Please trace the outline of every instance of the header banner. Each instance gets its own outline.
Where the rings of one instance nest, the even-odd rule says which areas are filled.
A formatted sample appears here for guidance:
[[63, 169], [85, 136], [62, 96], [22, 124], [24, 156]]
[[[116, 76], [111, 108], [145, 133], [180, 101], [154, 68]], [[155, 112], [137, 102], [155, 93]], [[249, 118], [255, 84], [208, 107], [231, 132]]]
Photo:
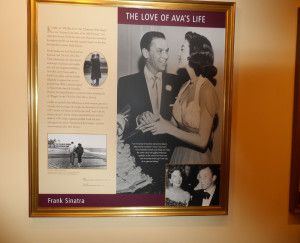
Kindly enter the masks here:
[[150, 25], [173, 26], [203, 27], [225, 28], [225, 12], [207, 12], [199, 11], [177, 10], [171, 10], [149, 9], [123, 8], [118, 8], [118, 24], [145, 25]]

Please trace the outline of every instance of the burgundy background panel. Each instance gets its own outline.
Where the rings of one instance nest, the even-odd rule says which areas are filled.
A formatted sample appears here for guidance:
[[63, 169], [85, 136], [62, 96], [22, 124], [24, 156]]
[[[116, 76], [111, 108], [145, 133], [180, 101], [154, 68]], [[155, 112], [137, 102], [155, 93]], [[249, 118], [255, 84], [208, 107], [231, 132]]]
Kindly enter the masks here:
[[[121, 24], [144, 25], [150, 25], [173, 26], [178, 26], [201, 27], [206, 27], [225, 28], [226, 16], [225, 12], [212, 12], [181, 10], [171, 10], [149, 9], [125, 8], [118, 8], [118, 23]], [[197, 16], [205, 16], [205, 22], [199, 21], [197, 23]], [[127, 18], [126, 13], [136, 14], [137, 18]], [[176, 21], [172, 21], [172, 18], [176, 15], [178, 19]], [[157, 15], [157, 20], [153, 19], [156, 13]], [[164, 17], [169, 14], [169, 18], [168, 20]], [[183, 19], [178, 18], [183, 15]]]
[[[154, 206], [164, 206], [164, 194], [39, 194], [39, 206], [42, 207], [133, 207]], [[66, 203], [65, 200], [66, 198], [75, 199], [84, 199], [85, 203], [84, 204], [78, 203]], [[48, 202], [48, 198], [55, 199], [61, 199], [64, 203], [54, 203]]]
[[[225, 24], [226, 14], [223, 12], [211, 12], [180, 10], [143, 9], [129, 8], [118, 8], [118, 23], [121, 24], [144, 25], [178, 26], [201, 27], [207, 27], [224, 28]], [[155, 206], [164, 206], [164, 194], [39, 194], [39, 206], [42, 207], [132, 207]], [[66, 199], [84, 199], [84, 203], [70, 203], [66, 202]], [[132, 17], [135, 13], [138, 18], [127, 18], [126, 13], [130, 13]], [[56, 199], [57, 203], [51, 202], [50, 198], [52, 199]], [[201, 21], [203, 16], [205, 16], [205, 21]], [[175, 21], [171, 18], [178, 18]], [[164, 17], [169, 16], [168, 20]], [[145, 20], [147, 16], [149, 20]], [[154, 18], [156, 15], [156, 21]]]

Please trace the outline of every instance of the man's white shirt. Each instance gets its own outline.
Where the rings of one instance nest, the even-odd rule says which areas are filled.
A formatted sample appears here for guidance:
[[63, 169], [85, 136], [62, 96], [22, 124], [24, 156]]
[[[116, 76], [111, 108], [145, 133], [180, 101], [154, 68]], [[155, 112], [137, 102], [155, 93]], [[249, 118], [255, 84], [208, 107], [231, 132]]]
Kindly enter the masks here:
[[69, 153], [73, 153], [75, 149], [76, 145], [75, 147], [75, 144], [70, 144], [69, 148], [68, 146], [69, 152]]
[[147, 85], [148, 91], [150, 97], [152, 108], [154, 114], [159, 114], [160, 112], [161, 99], [162, 89], [162, 72], [160, 72], [155, 75], [151, 73], [149, 69], [145, 66], [144, 68], [144, 72]]
[[211, 202], [213, 196], [216, 189], [216, 188], [215, 184], [214, 186], [206, 190], [203, 191], [206, 192], [210, 194], [210, 196], [208, 199], [204, 199], [204, 197], [202, 201], [202, 206], [209, 206]]

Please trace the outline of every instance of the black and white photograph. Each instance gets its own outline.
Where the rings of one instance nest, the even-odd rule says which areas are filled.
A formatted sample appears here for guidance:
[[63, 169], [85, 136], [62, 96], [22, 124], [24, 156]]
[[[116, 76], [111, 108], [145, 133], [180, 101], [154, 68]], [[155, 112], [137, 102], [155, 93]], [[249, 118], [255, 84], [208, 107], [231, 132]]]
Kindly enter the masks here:
[[[90, 209], [91, 215], [108, 216], [128, 216], [227, 215], [229, 178], [231, 113], [234, 37], [234, 25], [235, 3], [173, 2], [118, 2], [105, 2], [96, 4], [89, 1], [76, 5], [72, 4], [40, 3], [32, 0], [31, 15], [30, 54], [30, 133], [29, 156], [32, 170], [31, 193], [32, 212], [36, 215], [47, 213], [48, 208], [58, 207], [57, 215], [68, 214], [87, 215]], [[81, 199], [80, 212], [77, 204], [56, 204], [47, 198], [64, 193], [64, 197]], [[68, 77], [73, 77], [69, 83], [60, 83]], [[37, 8], [40, 14], [34, 13]], [[53, 31], [48, 33], [49, 26]], [[80, 107], [80, 115], [76, 110]]]
[[175, 207], [198, 206], [219, 206], [219, 197], [220, 165], [195, 165], [187, 164], [185, 165], [170, 165], [166, 166], [166, 179], [165, 202], [165, 206]]
[[[150, 176], [153, 180], [150, 186], [148, 185], [142, 193], [164, 193], [164, 169], [166, 164], [178, 165], [187, 164], [221, 164], [221, 141], [222, 119], [223, 95], [225, 30], [221, 28], [204, 28], [160, 26], [136, 26], [119, 24], [119, 39], [118, 60], [118, 114], [117, 119], [118, 129], [117, 133], [120, 141], [125, 144], [129, 144], [131, 154], [134, 158], [137, 166], [141, 167], [143, 173]], [[117, 161], [118, 164], [124, 161]]]
[[108, 67], [107, 62], [105, 58], [102, 53], [97, 52], [93, 52], [88, 55], [85, 60], [83, 69], [84, 75], [85, 78], [89, 85], [94, 86], [99, 86], [103, 84], [107, 77], [108, 71]]
[[75, 134], [48, 134], [48, 169], [106, 169], [107, 165], [107, 154], [106, 135]]

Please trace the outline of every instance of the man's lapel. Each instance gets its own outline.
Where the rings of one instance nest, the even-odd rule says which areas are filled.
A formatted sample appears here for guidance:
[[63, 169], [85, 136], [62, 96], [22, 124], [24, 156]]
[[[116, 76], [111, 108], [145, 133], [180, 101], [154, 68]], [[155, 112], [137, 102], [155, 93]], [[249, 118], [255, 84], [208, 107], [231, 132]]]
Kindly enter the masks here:
[[[162, 87], [161, 98], [160, 113], [162, 116], [164, 118], [169, 120], [171, 116], [171, 110], [170, 106], [172, 99], [172, 88], [169, 82], [167, 75], [164, 73], [162, 73]], [[168, 86], [169, 88], [171, 90], [168, 90]]]
[[152, 113], [152, 107], [149, 93], [147, 85], [145, 76], [143, 72], [141, 72], [140, 75], [140, 80], [136, 83], [140, 86], [136, 88], [137, 95], [141, 98], [137, 100], [139, 101], [137, 102], [141, 102], [144, 112], [145, 111], [151, 111]]

